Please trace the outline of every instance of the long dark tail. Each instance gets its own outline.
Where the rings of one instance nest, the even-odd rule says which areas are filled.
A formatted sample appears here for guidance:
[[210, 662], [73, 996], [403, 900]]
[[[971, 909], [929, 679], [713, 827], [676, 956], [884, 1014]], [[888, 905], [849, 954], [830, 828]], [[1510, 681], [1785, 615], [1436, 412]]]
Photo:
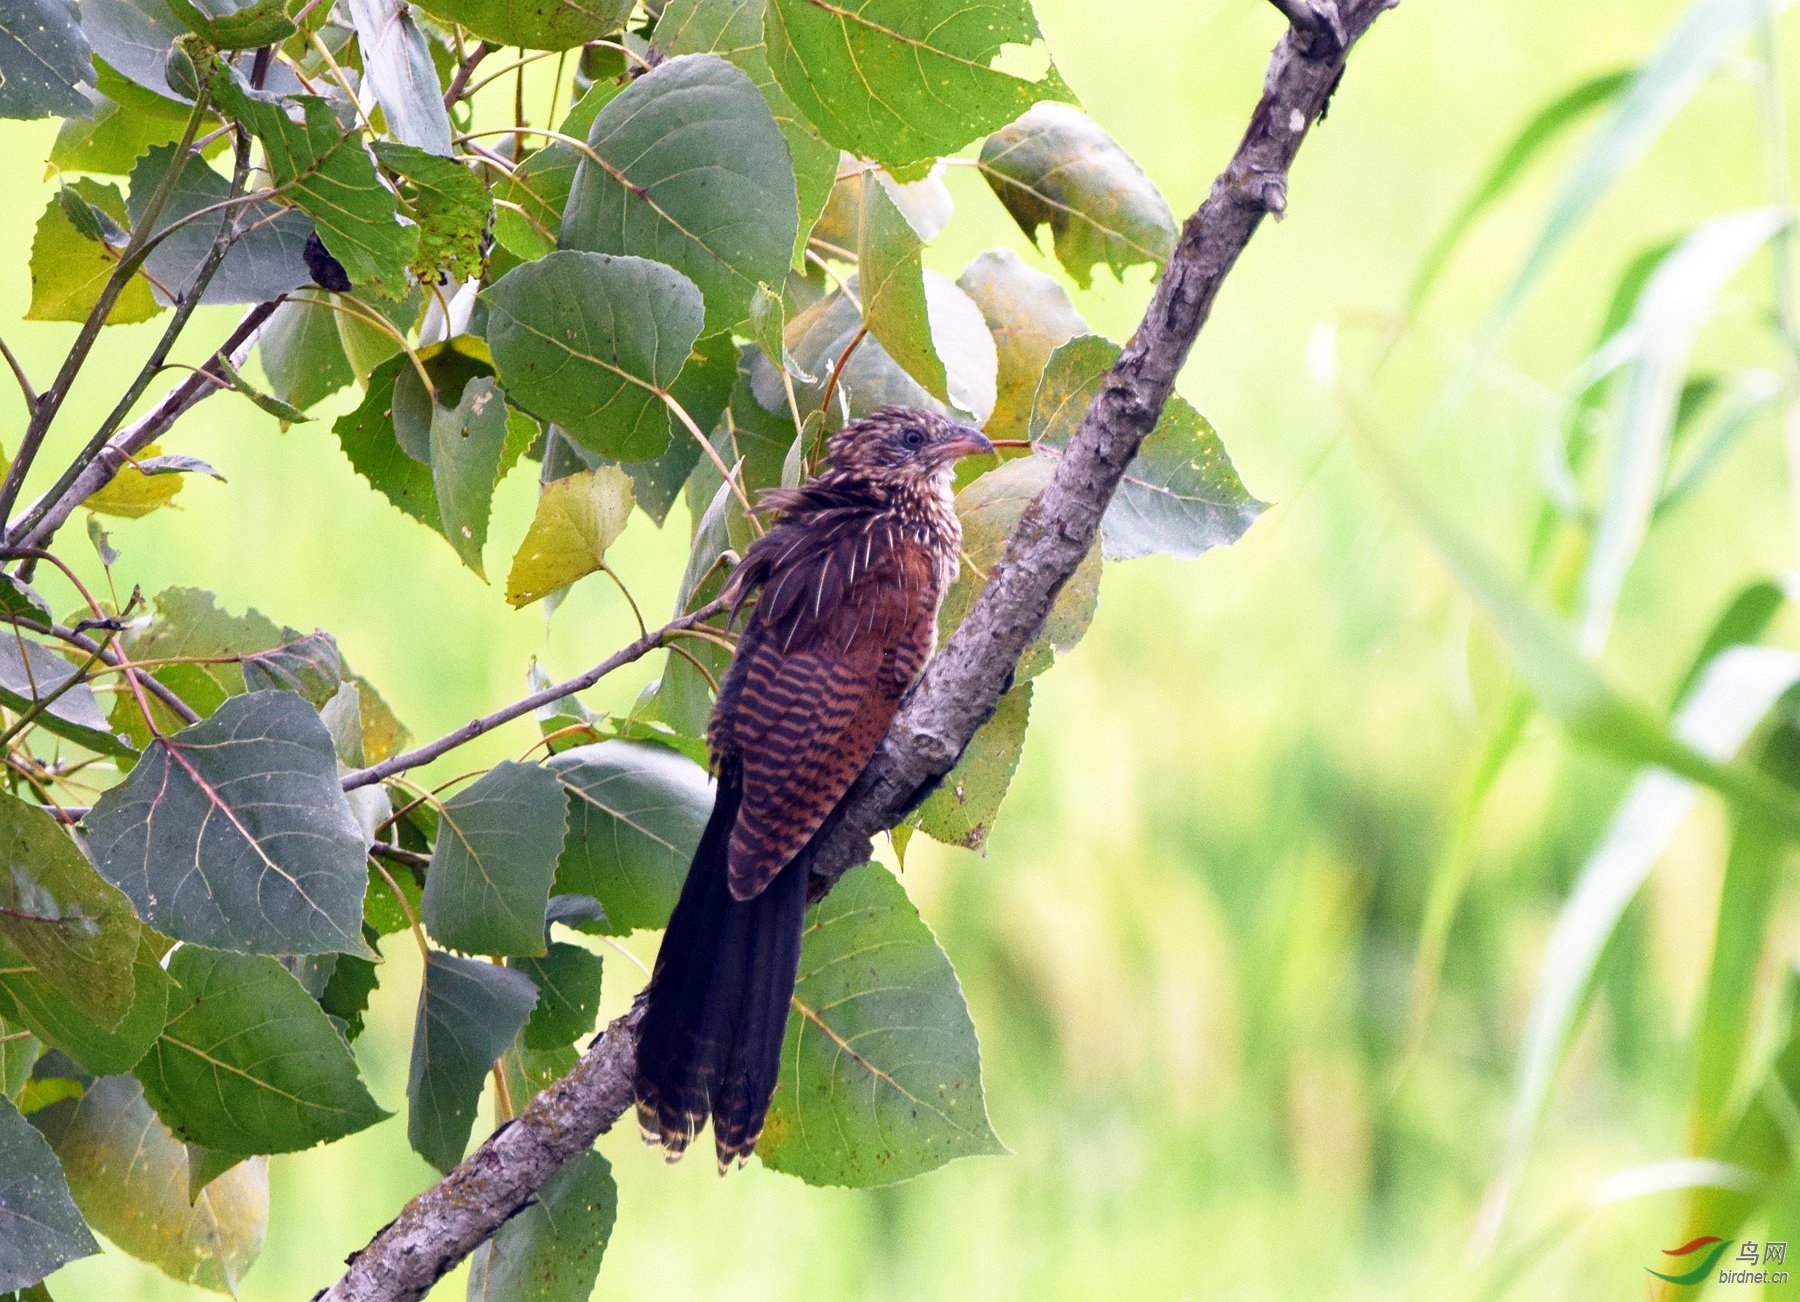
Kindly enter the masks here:
[[759, 1138], [775, 1086], [800, 953], [807, 870], [804, 860], [788, 864], [761, 894], [745, 902], [731, 897], [727, 876], [727, 848], [741, 798], [741, 776], [733, 764], [720, 773], [714, 809], [696, 852], [658, 954], [639, 1031], [636, 1088], [639, 1121], [647, 1142], [662, 1145], [670, 1162], [678, 1159], [711, 1115], [721, 1171], [746, 1160]]

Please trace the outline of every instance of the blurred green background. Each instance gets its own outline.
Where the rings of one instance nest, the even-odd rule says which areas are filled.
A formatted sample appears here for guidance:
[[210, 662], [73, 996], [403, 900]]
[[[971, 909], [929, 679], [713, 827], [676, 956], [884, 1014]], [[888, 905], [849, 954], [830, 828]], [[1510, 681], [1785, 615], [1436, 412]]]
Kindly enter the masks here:
[[[1642, 1298], [1658, 1250], [1682, 1239], [1674, 1194], [1582, 1212], [1587, 1190], [1612, 1172], [1684, 1153], [1692, 1032], [1724, 859], [1724, 807], [1706, 796], [1672, 841], [1615, 941], [1590, 1015], [1559, 1077], [1498, 1254], [1477, 1263], [1478, 1210], [1498, 1168], [1526, 1013], [1551, 921], [1631, 775], [1535, 718], [1478, 820], [1440, 995], [1413, 1047], [1407, 1006], [1425, 902], [1473, 764], [1503, 705], [1507, 672], [1490, 634], [1359, 450], [1326, 372], [1334, 348], [1364, 423], [1439, 508], [1517, 575], [1543, 495], [1538, 464], [1623, 267], [1634, 253], [1711, 215], [1770, 201], [1753, 44], [1720, 68], [1563, 249], [1496, 356], [1475, 355], [1483, 321], [1510, 284], [1579, 139], [1561, 142], [1470, 235], [1421, 319], [1399, 334], [1406, 287], [1430, 241], [1532, 110], [1585, 76], [1643, 61], [1686, 6], [1676, 0], [1410, 0], [1377, 24], [1293, 174], [1288, 219], [1265, 226], [1225, 288], [1180, 387], [1219, 428], [1251, 491], [1275, 505], [1238, 545], [1189, 564], [1151, 558], [1109, 567], [1092, 632], [1038, 684], [1027, 751], [985, 858], [914, 841], [902, 878], [958, 968], [983, 1042], [989, 1109], [1011, 1157], [963, 1161], [912, 1183], [871, 1193], [814, 1189], [755, 1167], [721, 1182], [706, 1159], [667, 1169], [627, 1126], [601, 1140], [622, 1194], [597, 1297], [1450, 1297], [1494, 1284], [1530, 1298]], [[347, 394], [286, 434], [238, 397], [215, 397], [179, 424], [166, 446], [210, 460], [231, 482], [191, 481], [173, 511], [110, 525], [121, 585], [197, 584], [291, 626], [326, 628], [422, 739], [518, 695], [533, 656], [561, 678], [626, 640], [630, 616], [603, 579], [584, 582], [547, 625], [540, 608], [517, 612], [353, 475], [329, 429]], [[1179, 215], [1192, 210], [1243, 129], [1281, 20], [1257, 0], [1037, 0], [1053, 52], [1089, 111], [1140, 161]], [[1721, 605], [1744, 581], [1791, 565], [1796, 517], [1780, 420], [1760, 420], [1691, 499], [1657, 525], [1629, 578], [1603, 668], [1631, 696], [1666, 702]], [[240, 1290], [245, 1300], [306, 1297], [432, 1176], [394, 1120], [325, 1149], [274, 1160], [268, 1247]], [[54, 184], [37, 173], [55, 124], [0, 126], [12, 177], [1, 205], [0, 320], [32, 373], [51, 374], [75, 327], [17, 323], [30, 296], [23, 252]], [[358, 1051], [377, 1099], [402, 1106], [417, 956], [399, 942]], [[972, 169], [950, 169], [958, 215], [927, 260], [951, 276], [984, 247], [1029, 248]], [[162, 323], [109, 329], [43, 463], [91, 429]], [[1736, 280], [1700, 353], [1731, 364], [1769, 364], [1766, 256]], [[612, 559], [650, 610], [668, 609], [686, 547], [679, 513], [661, 534], [640, 518]], [[161, 1299], [193, 1295], [119, 1253], [72, 1264], [53, 1280], [58, 1298]], [[1148, 294], [1143, 273], [1074, 294], [1094, 328], [1123, 340]], [[523, 470], [501, 486], [488, 569], [501, 573], [535, 496]], [[1776, 973], [1800, 948], [1800, 916], [1785, 882], [1765, 963]], [[534, 734], [517, 724], [435, 772], [520, 753]], [[594, 704], [624, 706], [655, 667], [648, 662], [607, 681]], [[609, 953], [608, 1012], [625, 1006], [642, 977]], [[191, 339], [222, 337], [231, 312], [207, 309]], [[1800, 26], [1786, 24], [1784, 57], [1800, 69]]]

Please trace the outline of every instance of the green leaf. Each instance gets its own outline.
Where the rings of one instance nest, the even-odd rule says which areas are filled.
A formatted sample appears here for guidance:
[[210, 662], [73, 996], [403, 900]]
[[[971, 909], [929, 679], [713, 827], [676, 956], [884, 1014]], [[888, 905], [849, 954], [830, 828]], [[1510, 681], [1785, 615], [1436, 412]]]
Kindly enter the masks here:
[[352, 1042], [362, 1033], [370, 996], [379, 984], [379, 969], [376, 962], [351, 955], [336, 955], [328, 982], [318, 998], [321, 1008], [336, 1022], [341, 1022], [346, 1040]]
[[317, 1003], [276, 959], [263, 955], [229, 954], [188, 944], [174, 950], [167, 969], [175, 984], [163, 1033], [135, 1070], [152, 1107], [179, 1139], [227, 1154], [253, 1154], [297, 1151], [359, 1131], [387, 1116], [365, 1089], [347, 1044]]
[[98, 91], [88, 93], [92, 117], [65, 117], [50, 152], [48, 163], [62, 171], [127, 175], [147, 148], [179, 140], [189, 111], [182, 105], [140, 88], [102, 63], [96, 66]]
[[[1055, 467], [1048, 457], [1032, 456], [1009, 461], [979, 477], [957, 494], [956, 507], [963, 526], [965, 562], [944, 598], [939, 617], [940, 640], [945, 639], [964, 619], [985, 585], [985, 577], [1000, 560], [1007, 540], [1025, 508], [1049, 481]], [[1037, 641], [1022, 655], [1015, 674], [1020, 683], [1049, 667], [1054, 655], [1069, 650], [1084, 635], [1097, 607], [1101, 567], [1100, 548], [1093, 548], [1061, 590]]]
[[[333, 425], [350, 464], [397, 508], [442, 534], [469, 568], [486, 577], [481, 558], [493, 490], [536, 434], [529, 419], [509, 412], [494, 381], [480, 375], [449, 391], [461, 394], [457, 407], [445, 408], [425, 396], [407, 357], [397, 354], [373, 370], [363, 403]], [[402, 429], [413, 439], [423, 433], [421, 460], [401, 440]], [[406, 405], [402, 397], [422, 403], [420, 412]]]
[[339, 337], [335, 314], [322, 299], [302, 297], [284, 301], [258, 335], [258, 351], [273, 397], [303, 411], [351, 383], [356, 378]]
[[408, 1086], [408, 1138], [414, 1150], [441, 1171], [448, 1171], [461, 1160], [471, 1132], [484, 1079], [523, 1026], [537, 998], [536, 988], [527, 976], [483, 961], [460, 958], [434, 951], [428, 957], [415, 1026]]
[[[354, 286], [370, 286], [391, 299], [405, 294], [405, 271], [419, 247], [419, 228], [399, 224], [395, 195], [382, 184], [357, 132], [343, 128], [328, 101], [306, 94], [277, 102], [242, 90], [222, 71], [212, 77], [213, 93], [221, 108], [246, 126], [263, 143], [273, 180], [286, 199], [312, 216], [324, 246], [342, 266]], [[287, 113], [288, 104], [299, 108], [305, 120], [297, 124]]]
[[47, 623], [51, 621], [48, 604], [34, 588], [11, 575], [0, 575], [0, 616], [18, 616]]
[[787, 144], [794, 171], [799, 223], [793, 266], [804, 267], [804, 244], [815, 219], [820, 215], [831, 192], [839, 161], [839, 149], [825, 142], [777, 83], [763, 47], [765, 0], [669, 0], [655, 29], [656, 44], [668, 55], [714, 54], [726, 59], [747, 74], [761, 92]]
[[221, 1292], [233, 1292], [260, 1253], [267, 1224], [269, 1199], [266, 1158], [237, 1162], [189, 1198], [190, 1154], [146, 1102], [142, 1084], [131, 1076], [115, 1075], [93, 1081], [81, 1098], [37, 1115], [65, 1171], [74, 1200], [90, 1224], [123, 1250], [181, 1282]]
[[545, 953], [545, 912], [567, 822], [566, 802], [555, 776], [541, 765], [506, 761], [444, 802], [439, 812], [439, 830], [425, 884], [422, 914], [427, 931], [442, 944], [467, 952], [500, 955], [537, 955]]
[[[1265, 506], [1246, 492], [1215, 430], [1184, 398], [1172, 394], [1157, 424], [1127, 468], [1125, 478], [1102, 520], [1102, 544], [1107, 560], [1162, 554], [1188, 559], [1240, 539]], [[1109, 341], [1089, 334], [1059, 347], [1046, 368], [1034, 402], [1029, 432], [1033, 443], [1057, 453], [1065, 450], [1121, 349]]]
[[151, 743], [123, 783], [104, 793], [85, 822], [100, 873], [127, 893], [145, 919], [173, 937], [219, 948], [256, 953], [367, 953], [360, 934], [365, 877], [363, 836], [340, 787], [331, 736], [313, 709], [290, 692], [266, 691], [231, 698], [200, 724]]
[[946, 229], [954, 214], [954, 200], [943, 178], [944, 164], [940, 161], [919, 179], [901, 182], [888, 171], [848, 153], [839, 154], [835, 181], [825, 208], [810, 235], [814, 241], [856, 254], [864, 202], [864, 182], [876, 177], [918, 238], [928, 244]]
[[852, 0], [828, 6], [811, 0], [770, 0], [765, 21], [767, 58], [779, 84], [828, 142], [895, 167], [946, 155], [1018, 117], [1039, 100], [1074, 100], [1052, 61], [1033, 79], [1020, 78], [993, 66], [1006, 45], [1036, 47], [1043, 40], [1028, 0], [907, 0]]
[[936, 1169], [956, 1157], [1005, 1152], [987, 1120], [976, 1035], [952, 966], [890, 871], [868, 863], [847, 873], [833, 893], [809, 911], [778, 1083], [758, 1152], [765, 1165], [815, 1184], [863, 1187], [892, 1183]]
[[[116, 186], [84, 177], [67, 183], [50, 201], [36, 226], [30, 257], [32, 295], [25, 319], [37, 321], [84, 321], [97, 304], [103, 287], [116, 269], [124, 242], [125, 203]], [[125, 324], [148, 320], [159, 311], [149, 281], [135, 272], [108, 312], [106, 325]]]
[[45, 730], [105, 755], [124, 756], [134, 753], [110, 727], [89, 684], [78, 680], [82, 670], [42, 644], [24, 639], [15, 629], [0, 630], [0, 704], [18, 714], [41, 707], [35, 722]]
[[[265, 686], [293, 687], [318, 706], [331, 695], [332, 682], [356, 678], [338, 657], [334, 667], [335, 646], [327, 633], [306, 634], [277, 625], [252, 607], [240, 616], [218, 609], [213, 594], [195, 587], [169, 587], [153, 599], [157, 615], [147, 626], [134, 626], [123, 637], [123, 650], [135, 660], [186, 661], [159, 665], [151, 672], [202, 716], [212, 714], [227, 697]], [[149, 742], [135, 701], [125, 700], [115, 707], [114, 722], [139, 741]], [[177, 731], [183, 723], [152, 697], [152, 710], [163, 730]], [[360, 680], [356, 680], [366, 698], [374, 693]]]
[[135, 963], [139, 948], [139, 922], [126, 898], [98, 875], [71, 837], [47, 812], [0, 792], [0, 933], [38, 974], [64, 992], [72, 1004], [106, 1030], [116, 1029], [136, 1001]]
[[[871, 168], [862, 177], [857, 227], [858, 274], [864, 320], [875, 339], [918, 382], [938, 399], [950, 402], [945, 365], [933, 347], [922, 264], [923, 240], [890, 194], [886, 175]], [[959, 406], [969, 407], [967, 395], [960, 395]]]
[[539, 1052], [573, 1044], [579, 1038], [593, 1033], [598, 1016], [602, 976], [602, 957], [580, 946], [556, 941], [542, 957], [515, 957], [508, 960], [508, 966], [526, 974], [538, 989], [538, 1001], [521, 1033], [523, 1047]]
[[1488, 333], [1495, 335], [1508, 323], [1569, 236], [1578, 228], [1620, 175], [1647, 150], [1686, 101], [1752, 30], [1787, 9], [1792, 0], [1695, 0], [1667, 36], [1658, 51], [1638, 69], [1610, 115], [1568, 173], [1523, 264], [1493, 314]]
[[568, 793], [569, 829], [557, 868], [554, 889], [558, 894], [585, 894], [599, 900], [607, 914], [598, 931], [619, 936], [639, 928], [659, 928], [665, 925], [712, 807], [713, 787], [702, 766], [659, 745], [619, 740], [572, 748], [545, 761]]
[[0, 1290], [21, 1289], [34, 1284], [65, 1263], [100, 1251], [72, 1199], [61, 1169], [48, 1143], [8, 1098], [0, 1097]]
[[[419, 227], [418, 251], [411, 266], [422, 281], [435, 282], [446, 276], [459, 280], [478, 274], [483, 267], [482, 246], [493, 206], [486, 185], [473, 171], [459, 163], [408, 144], [377, 142], [374, 149], [379, 162], [402, 179], [401, 194], [408, 214]], [[431, 81], [434, 104], [436, 88], [435, 78]]]
[[[346, 8], [357, 35], [365, 84], [382, 108], [388, 132], [398, 141], [436, 156], [451, 154], [451, 126], [428, 40], [405, 0], [349, 0]], [[377, 155], [386, 166], [397, 166], [382, 156], [383, 144], [377, 144]]]
[[706, 334], [735, 327], [747, 320], [749, 302], [759, 282], [779, 283], [787, 270], [797, 238], [796, 190], [786, 142], [750, 77], [717, 56], [693, 55], [671, 59], [634, 81], [599, 112], [586, 141], [594, 157], [584, 155], [574, 179], [559, 238], [564, 248], [645, 257], [670, 265], [693, 281], [705, 301]]
[[[262, 303], [308, 283], [312, 279], [301, 252], [314, 224], [302, 214], [269, 201], [236, 207], [238, 236], [206, 287], [203, 304]], [[189, 292], [201, 263], [210, 255], [227, 212], [186, 223], [162, 239], [144, 262], [144, 272], [164, 303], [178, 301]], [[225, 201], [230, 195], [230, 182], [198, 158], [187, 160], [152, 230], [161, 233], [200, 210]], [[132, 168], [127, 209], [134, 230], [140, 225], [150, 197], [164, 178], [176, 152], [173, 144], [152, 147]]]
[[1569, 129], [1617, 97], [1632, 78], [1632, 69], [1601, 74], [1581, 81], [1546, 104], [1512, 138], [1508, 145], [1421, 259], [1408, 292], [1408, 313], [1416, 314], [1438, 280], [1447, 261], [1480, 214], [1511, 189], [1530, 163]]
[[503, 395], [491, 378], [470, 379], [454, 409], [433, 404], [430, 432], [430, 469], [443, 533], [464, 563], [485, 579], [482, 557], [494, 488], [519, 452], [513, 445], [513, 431]]
[[515, 1042], [501, 1059], [502, 1070], [516, 1108], [521, 1108], [539, 1093], [568, 1074], [579, 1060], [579, 1052], [569, 1045], [546, 1050], [525, 1049], [521, 1043]]
[[942, 784], [920, 806], [917, 820], [919, 829], [940, 842], [981, 851], [1018, 765], [1029, 719], [1032, 685], [1028, 679], [1003, 696], [992, 718], [978, 730]]
[[61, 984], [40, 974], [6, 941], [0, 938], [0, 1014], [29, 1028], [36, 1036], [98, 1076], [130, 1071], [162, 1032], [171, 985], [159, 962], [167, 941], [156, 940], [148, 930], [142, 928], [133, 972], [136, 994], [128, 1014], [113, 1028], [104, 1027], [77, 1007]]
[[[1694, 1052], [1696, 1068], [1692, 1109], [1697, 1152], [1713, 1151], [1733, 1117], [1730, 1105], [1736, 1103], [1750, 1046], [1750, 1025], [1758, 978], [1787, 850], [1786, 836], [1755, 818], [1735, 819], [1721, 890]], [[1787, 748], [1792, 749], [1792, 730], [1785, 737]]]
[[1709, 664], [1728, 647], [1738, 644], [1752, 644], [1759, 641], [1787, 599], [1786, 590], [1778, 583], [1765, 579], [1744, 585], [1714, 621], [1703, 643], [1672, 695], [1676, 705], [1687, 696]]
[[230, 50], [244, 50], [281, 42], [298, 30], [287, 14], [288, 0], [169, 0], [171, 10], [194, 32], [215, 48]]
[[542, 488], [533, 521], [516, 553], [507, 582], [507, 602], [518, 609], [562, 589], [603, 566], [605, 552], [624, 531], [633, 504], [632, 479], [616, 466], [604, 466], [551, 481]]
[[0, 13], [0, 118], [31, 119], [49, 116], [88, 117], [93, 111], [84, 89], [95, 85], [95, 72], [87, 38], [82, 33], [74, 0], [17, 0]]
[[437, 17], [453, 22], [493, 44], [545, 50], [571, 49], [588, 41], [620, 32], [632, 7], [630, 0], [428, 0], [420, 6]]
[[[694, 640], [687, 653], [711, 675], [711, 683], [689, 659], [669, 650], [660, 682], [646, 692], [647, 713], [683, 737], [703, 738], [713, 703], [713, 686], [724, 674], [730, 658], [729, 650], [708, 640]], [[728, 568], [721, 563], [723, 552], [731, 547], [741, 555], [752, 539], [740, 501], [729, 485], [718, 482], [710, 503], [699, 513], [688, 561], [676, 601], [677, 613], [694, 609], [717, 597], [724, 587]], [[756, 482], [748, 475], [739, 476], [750, 483]], [[715, 630], [724, 621], [714, 619]]]
[[501, 378], [514, 402], [547, 421], [554, 421], [577, 442], [602, 455], [632, 460], [655, 456], [668, 445], [670, 424], [660, 393], [674, 382], [702, 330], [701, 294], [679, 271], [642, 258], [562, 251], [512, 270], [483, 294], [490, 310], [488, 337]]
[[530, 1298], [547, 1302], [586, 1302], [592, 1293], [616, 1215], [617, 1191], [609, 1164], [603, 1156], [591, 1150], [577, 1154], [547, 1181], [520, 1214], [512, 1219], [472, 1255], [467, 1295], [471, 1302], [522, 1302]]
[[1032, 108], [1015, 122], [990, 136], [981, 151], [980, 168], [987, 182], [1026, 235], [1035, 241], [1039, 226], [1051, 227], [1057, 259], [1082, 288], [1088, 288], [1094, 266], [1104, 264], [1120, 275], [1132, 264], [1149, 263], [1158, 268], [1166, 263], [1174, 247], [1176, 222], [1161, 194], [1128, 154], [1083, 112], [1064, 104], [1044, 103]]

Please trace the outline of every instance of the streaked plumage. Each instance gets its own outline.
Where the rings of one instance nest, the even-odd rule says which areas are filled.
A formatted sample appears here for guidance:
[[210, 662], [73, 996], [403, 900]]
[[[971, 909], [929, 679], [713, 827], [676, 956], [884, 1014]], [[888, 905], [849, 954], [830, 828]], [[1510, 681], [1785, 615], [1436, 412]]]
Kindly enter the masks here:
[[939, 602], [957, 570], [961, 536], [951, 497], [953, 463], [966, 453], [992, 450], [983, 436], [929, 412], [891, 407], [850, 425], [829, 441], [827, 469], [798, 488], [768, 493], [762, 507], [778, 513], [777, 523], [750, 547], [726, 589], [735, 615], [754, 601], [709, 724], [708, 739], [718, 779], [717, 800], [659, 952], [639, 1036], [637, 1087], [639, 1119], [647, 1139], [676, 1159], [711, 1115], [721, 1170], [747, 1159], [760, 1134], [772, 1095], [798, 962], [808, 868], [805, 847], [872, 755], [890, 725], [901, 697], [933, 651]]

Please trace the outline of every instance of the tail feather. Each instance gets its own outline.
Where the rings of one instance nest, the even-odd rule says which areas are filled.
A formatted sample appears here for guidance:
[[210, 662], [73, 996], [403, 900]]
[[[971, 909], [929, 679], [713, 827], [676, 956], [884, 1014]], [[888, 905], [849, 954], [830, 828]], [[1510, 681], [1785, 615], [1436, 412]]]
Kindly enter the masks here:
[[720, 774], [717, 798], [658, 953], [639, 1033], [636, 1086], [639, 1119], [646, 1141], [663, 1146], [670, 1162], [678, 1159], [710, 1116], [721, 1169], [746, 1160], [759, 1138], [773, 1093], [799, 958], [807, 869], [804, 862], [790, 863], [763, 892], [747, 901], [734, 900], [728, 886], [727, 851], [741, 796], [741, 778], [733, 765]]

